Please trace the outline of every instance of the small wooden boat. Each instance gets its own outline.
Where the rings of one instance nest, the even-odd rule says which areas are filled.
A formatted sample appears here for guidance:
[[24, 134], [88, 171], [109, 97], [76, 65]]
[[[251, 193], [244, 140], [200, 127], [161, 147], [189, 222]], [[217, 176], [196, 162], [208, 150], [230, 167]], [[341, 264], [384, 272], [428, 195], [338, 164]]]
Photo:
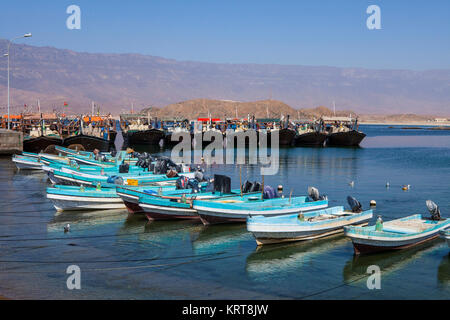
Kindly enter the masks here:
[[353, 225], [367, 225], [368, 221], [372, 218], [372, 210], [357, 212], [347, 211], [341, 206], [303, 213], [278, 216], [273, 217], [255, 216], [249, 217], [247, 221], [247, 230], [253, 234], [258, 245], [314, 239], [342, 232], [344, 226]]
[[[359, 254], [370, 253], [389, 250], [396, 250], [409, 248], [423, 243], [429, 241], [438, 237], [440, 231], [450, 226], [450, 219], [441, 219], [438, 207], [430, 201], [426, 201], [429, 209], [432, 214], [431, 218], [418, 214], [386, 222], [382, 222], [379, 217], [377, 225], [368, 227], [345, 227], [345, 235], [351, 239], [353, 243], [355, 254]], [[429, 208], [434, 205], [433, 209]]]
[[253, 196], [248, 196], [239, 198], [210, 200], [206, 201], [202, 200], [194, 200], [193, 205], [193, 209], [197, 210], [201, 220], [205, 225], [212, 224], [238, 222], [245, 222], [249, 216], [254, 216], [258, 215], [265, 216], [276, 216], [290, 214], [296, 214], [328, 207], [328, 201], [326, 198], [322, 199], [313, 199], [308, 196], [300, 196], [285, 198], [278, 198], [266, 199], [260, 194]]
[[449, 247], [450, 247], [450, 229], [445, 230], [441, 231], [441, 233], [440, 233], [442, 238], [446, 240]]

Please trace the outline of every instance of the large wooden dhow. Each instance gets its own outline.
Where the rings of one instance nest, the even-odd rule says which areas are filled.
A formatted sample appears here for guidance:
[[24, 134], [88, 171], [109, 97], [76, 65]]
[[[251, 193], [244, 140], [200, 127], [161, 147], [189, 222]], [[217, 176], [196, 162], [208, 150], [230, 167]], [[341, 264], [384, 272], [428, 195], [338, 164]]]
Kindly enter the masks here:
[[149, 115], [131, 114], [122, 114], [120, 117], [120, 124], [123, 138], [124, 142], [127, 146], [140, 145], [151, 145], [156, 146], [164, 144], [165, 136], [164, 130], [162, 128], [162, 123], [156, 118], [152, 119]]
[[322, 122], [317, 123], [312, 121], [308, 121], [304, 120], [296, 123], [297, 134], [294, 140], [294, 146], [299, 147], [323, 147], [327, 138], [327, 134], [323, 130], [322, 126]]
[[63, 144], [63, 140], [59, 131], [59, 121], [56, 114], [51, 114], [42, 113], [38, 114], [25, 114], [21, 116], [21, 128], [24, 134], [23, 149], [26, 152], [38, 153], [44, 151], [50, 146], [55, 145], [59, 146]]
[[327, 146], [337, 146], [354, 147], [358, 147], [366, 135], [362, 132], [358, 130], [358, 120], [348, 117], [322, 117], [322, 121], [326, 127], [327, 136], [326, 143]]
[[353, 243], [355, 254], [361, 254], [392, 250], [396, 250], [405, 249], [416, 246], [434, 239], [438, 237], [440, 232], [450, 227], [450, 219], [444, 219], [440, 217], [439, 209], [432, 201], [427, 201], [427, 205], [432, 215], [431, 218], [418, 214], [413, 215], [399, 219], [392, 220], [387, 222], [382, 222], [380, 216], [375, 226], [365, 227], [345, 227], [345, 235], [351, 239]]

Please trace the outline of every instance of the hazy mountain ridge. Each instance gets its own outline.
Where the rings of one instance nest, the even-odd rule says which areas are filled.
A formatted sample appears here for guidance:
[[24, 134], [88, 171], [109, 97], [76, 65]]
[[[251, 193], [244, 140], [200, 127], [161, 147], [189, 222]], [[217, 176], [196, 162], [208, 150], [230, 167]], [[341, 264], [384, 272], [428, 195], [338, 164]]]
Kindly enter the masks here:
[[[64, 101], [68, 101], [70, 112], [88, 111], [92, 100], [99, 104], [104, 112], [118, 113], [129, 109], [133, 102], [136, 111], [150, 105], [160, 107], [203, 97], [213, 100], [263, 101], [271, 96], [295, 108], [312, 108], [318, 106], [331, 106], [335, 100], [337, 109], [353, 110], [358, 113], [383, 114], [408, 113], [450, 115], [450, 70], [411, 71], [407, 70], [374, 70], [355, 68], [341, 68], [321, 66], [299, 66], [244, 64], [222, 64], [181, 61], [137, 54], [105, 54], [83, 53], [47, 47], [36, 47], [15, 43], [11, 48], [12, 79], [11, 84], [12, 106], [36, 105], [36, 99], [40, 97], [42, 109], [47, 109], [56, 106], [61, 108]], [[3, 111], [6, 104], [6, 59], [0, 62], [0, 105]], [[6, 41], [0, 39], [0, 51], [6, 50]], [[245, 116], [243, 110], [238, 115]], [[261, 113], [266, 114], [265, 108]]]

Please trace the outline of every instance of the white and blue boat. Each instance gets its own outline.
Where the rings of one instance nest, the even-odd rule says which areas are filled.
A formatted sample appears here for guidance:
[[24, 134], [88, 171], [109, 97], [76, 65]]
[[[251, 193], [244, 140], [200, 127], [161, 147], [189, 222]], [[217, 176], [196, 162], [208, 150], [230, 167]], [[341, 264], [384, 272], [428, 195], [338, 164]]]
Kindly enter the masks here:
[[[114, 188], [83, 187], [59, 185], [47, 188], [47, 198], [51, 200], [56, 210], [61, 211], [84, 210], [115, 209], [125, 209], [125, 206], [122, 200], [116, 193], [116, 189]], [[176, 187], [172, 186], [158, 187], [160, 186], [143, 186], [139, 187], [133, 187], [143, 193], [150, 192], [165, 192], [175, 191]]]
[[273, 194], [272, 188], [265, 186], [264, 192], [256, 195], [240, 197], [208, 200], [193, 200], [193, 209], [195, 209], [204, 225], [223, 223], [242, 222], [246, 222], [248, 217], [260, 215], [265, 217], [304, 213], [304, 212], [322, 209], [328, 207], [328, 201], [326, 197], [319, 196], [315, 197], [309, 196], [298, 196], [286, 198], [267, 198], [266, 193]]
[[355, 254], [373, 253], [382, 251], [406, 249], [434, 239], [439, 236], [440, 231], [450, 227], [450, 219], [441, 218], [439, 208], [432, 201], [428, 200], [427, 205], [432, 218], [417, 214], [398, 219], [393, 220], [386, 222], [382, 222], [380, 216], [375, 226], [363, 227], [356, 227], [350, 226], [344, 228], [345, 235], [351, 239], [353, 243]]
[[343, 227], [351, 225], [361, 226], [367, 225], [373, 214], [372, 210], [363, 211], [359, 209], [353, 210], [345, 210], [343, 206], [338, 206], [330, 208], [302, 213], [277, 216], [252, 216], [247, 219], [247, 230], [252, 233], [255, 238], [258, 245], [314, 239], [332, 235], [344, 231]]
[[39, 158], [21, 155], [13, 155], [12, 160], [16, 166], [19, 170], [42, 170], [43, 163], [39, 161]]

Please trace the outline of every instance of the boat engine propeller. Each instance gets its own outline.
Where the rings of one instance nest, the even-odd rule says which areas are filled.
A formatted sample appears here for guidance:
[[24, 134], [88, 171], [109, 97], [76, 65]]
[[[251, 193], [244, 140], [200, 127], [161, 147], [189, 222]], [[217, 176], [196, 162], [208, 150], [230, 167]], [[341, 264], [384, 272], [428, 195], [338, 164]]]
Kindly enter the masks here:
[[308, 195], [309, 197], [312, 201], [327, 200], [327, 195], [320, 195], [319, 191], [317, 188], [313, 187], [308, 187]]
[[441, 220], [440, 210], [438, 205], [431, 200], [426, 200], [426, 205], [431, 215], [432, 220], [436, 220], [437, 221]]
[[356, 199], [354, 197], [348, 196], [347, 199], [347, 201], [350, 206], [353, 213], [358, 213], [362, 212], [362, 206], [360, 202]]

